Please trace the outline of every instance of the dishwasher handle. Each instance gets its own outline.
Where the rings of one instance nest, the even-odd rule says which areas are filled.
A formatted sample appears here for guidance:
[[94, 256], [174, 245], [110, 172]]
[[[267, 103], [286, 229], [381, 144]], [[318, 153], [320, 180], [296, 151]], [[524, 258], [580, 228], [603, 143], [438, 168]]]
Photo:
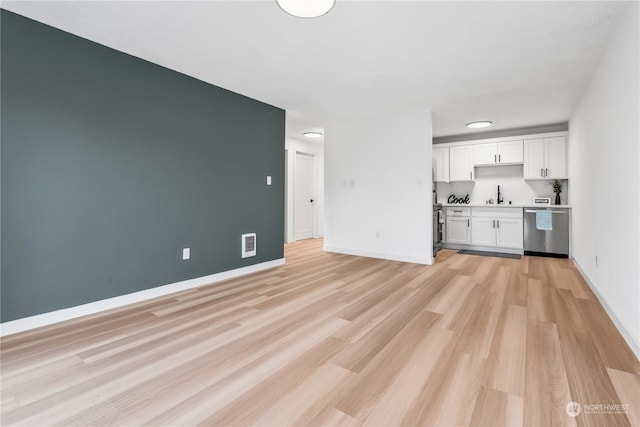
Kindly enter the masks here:
[[[551, 210], [552, 214], [567, 214], [567, 211]], [[524, 213], [536, 213], [537, 210], [535, 210], [525, 209]]]

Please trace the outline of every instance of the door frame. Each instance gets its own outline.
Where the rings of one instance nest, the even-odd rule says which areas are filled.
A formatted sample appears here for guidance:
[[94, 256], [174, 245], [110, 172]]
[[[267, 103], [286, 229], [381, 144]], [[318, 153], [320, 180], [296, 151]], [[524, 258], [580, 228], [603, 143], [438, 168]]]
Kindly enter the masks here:
[[293, 164], [292, 195], [291, 214], [289, 217], [292, 223], [293, 237], [293, 242], [297, 241], [295, 238], [295, 200], [296, 176], [297, 156], [299, 154], [311, 157], [312, 169], [311, 173], [312, 175], [312, 190], [314, 202], [312, 206], [312, 219], [311, 217], [312, 225], [312, 238], [318, 238], [317, 225], [317, 208], [318, 204], [317, 201], [318, 185], [317, 178], [318, 174], [317, 167], [317, 159], [315, 154], [300, 150], [294, 150], [293, 157]]

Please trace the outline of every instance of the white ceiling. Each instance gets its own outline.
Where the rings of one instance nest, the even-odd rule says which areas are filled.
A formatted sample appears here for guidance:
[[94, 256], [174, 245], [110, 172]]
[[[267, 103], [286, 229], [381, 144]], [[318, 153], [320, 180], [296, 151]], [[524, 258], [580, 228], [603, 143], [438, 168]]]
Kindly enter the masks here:
[[489, 1], [339, 1], [329, 14], [317, 19], [297, 19], [282, 12], [274, 1], [228, 1], [20, 1], [3, 1], [1, 7], [94, 41], [287, 110], [289, 134], [298, 135], [304, 130], [320, 129], [328, 118], [360, 118], [429, 108], [434, 113], [434, 137], [472, 132], [464, 126], [469, 120], [493, 120], [495, 130], [547, 124], [567, 121], [624, 9], [626, 2], [566, 1], [501, 2]]

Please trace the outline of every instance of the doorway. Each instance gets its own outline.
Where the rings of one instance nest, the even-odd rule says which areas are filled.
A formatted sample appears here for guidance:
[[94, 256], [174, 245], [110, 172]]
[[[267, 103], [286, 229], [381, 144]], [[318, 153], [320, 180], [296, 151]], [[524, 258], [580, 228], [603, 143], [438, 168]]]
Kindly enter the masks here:
[[314, 156], [306, 153], [296, 152], [294, 166], [294, 213], [293, 217], [294, 231], [294, 239], [297, 240], [309, 239], [314, 237], [314, 207], [315, 199], [314, 176]]

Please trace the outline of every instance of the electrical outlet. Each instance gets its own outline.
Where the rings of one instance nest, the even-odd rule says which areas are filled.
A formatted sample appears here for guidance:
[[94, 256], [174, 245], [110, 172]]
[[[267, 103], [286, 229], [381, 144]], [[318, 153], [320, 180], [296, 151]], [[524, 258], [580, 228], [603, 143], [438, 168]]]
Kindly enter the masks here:
[[185, 260], [189, 260], [190, 258], [190, 248], [183, 248], [182, 253], [182, 259]]

